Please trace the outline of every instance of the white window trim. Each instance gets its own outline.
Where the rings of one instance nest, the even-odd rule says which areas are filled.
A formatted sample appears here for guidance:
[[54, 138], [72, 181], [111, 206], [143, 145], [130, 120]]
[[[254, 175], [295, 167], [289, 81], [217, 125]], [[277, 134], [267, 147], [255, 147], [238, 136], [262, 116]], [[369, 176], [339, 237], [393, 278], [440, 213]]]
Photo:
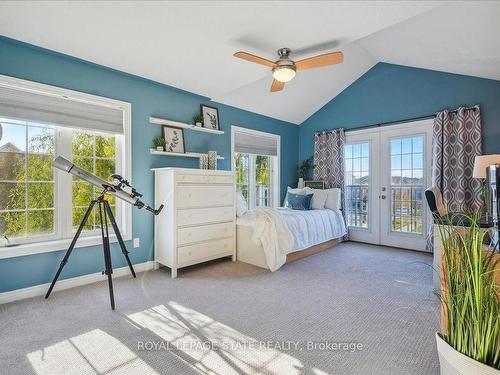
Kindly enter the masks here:
[[[99, 105], [117, 109], [123, 111], [123, 125], [124, 129], [122, 146], [116, 156], [125, 155], [121, 160], [125, 178], [132, 183], [132, 165], [131, 120], [131, 103], [57, 87], [2, 75], [0, 75], [0, 85], [16, 89], [35, 92], [47, 95], [61, 97], [71, 100]], [[0, 259], [64, 250], [68, 248], [71, 242], [71, 238], [49, 240], [29, 243], [12, 246], [0, 246]], [[123, 212], [121, 216], [125, 223], [121, 222], [122, 236], [125, 241], [132, 240], [132, 206], [122, 202]], [[75, 245], [75, 249], [97, 245], [101, 244], [101, 236], [81, 236]], [[62, 214], [57, 204], [63, 201], [70, 201], [71, 195], [71, 191], [67, 192], [63, 192], [56, 190], [57, 197], [55, 207], [56, 216]], [[117, 242], [117, 240], [112, 231], [110, 232], [110, 242]], [[63, 172], [57, 171], [55, 179], [67, 177], [71, 176], [60, 176]], [[61, 220], [57, 220], [55, 225], [60, 225]], [[60, 234], [61, 228], [57, 228]], [[65, 219], [71, 220], [70, 216]]]
[[[235, 172], [235, 158], [234, 160], [235, 149], [234, 151], [236, 133], [244, 133], [252, 135], [271, 138], [277, 142], [277, 155], [270, 167], [271, 169], [271, 184], [272, 188], [271, 201], [271, 207], [280, 207], [280, 193], [281, 189], [280, 186], [281, 148], [281, 139], [280, 135], [256, 130], [233, 125], [231, 127], [231, 170]], [[249, 190], [255, 190], [255, 185], [250, 182], [255, 180], [255, 178], [252, 166], [252, 161], [250, 160]], [[254, 194], [249, 194], [255, 198], [255, 191]]]

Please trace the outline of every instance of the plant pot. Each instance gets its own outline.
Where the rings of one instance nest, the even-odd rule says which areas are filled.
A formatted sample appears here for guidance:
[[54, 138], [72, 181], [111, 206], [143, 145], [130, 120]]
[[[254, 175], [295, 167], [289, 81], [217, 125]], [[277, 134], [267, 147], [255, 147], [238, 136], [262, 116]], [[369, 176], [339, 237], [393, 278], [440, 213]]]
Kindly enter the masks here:
[[475, 360], [457, 351], [444, 340], [439, 333], [436, 333], [437, 350], [439, 358], [441, 375], [500, 375], [500, 371]]
[[156, 151], [164, 151], [164, 147], [162, 146], [157, 146], [156, 149]]
[[202, 123], [200, 122], [196, 122], [195, 125], [197, 127], [202, 127]]

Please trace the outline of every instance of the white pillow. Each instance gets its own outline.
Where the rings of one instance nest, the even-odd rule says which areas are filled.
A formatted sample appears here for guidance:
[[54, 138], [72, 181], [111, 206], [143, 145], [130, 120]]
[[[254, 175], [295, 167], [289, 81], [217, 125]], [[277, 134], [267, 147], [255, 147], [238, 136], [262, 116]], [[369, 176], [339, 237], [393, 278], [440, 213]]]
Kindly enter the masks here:
[[305, 195], [306, 193], [306, 188], [292, 188], [288, 186], [287, 189], [287, 193], [285, 197], [285, 199], [283, 203], [283, 207], [288, 207], [288, 192], [293, 193], [291, 194]]
[[315, 189], [308, 187], [306, 187], [306, 194], [313, 194], [311, 206], [311, 209], [323, 209], [325, 208], [325, 204], [328, 196], [328, 190], [320, 189]]
[[240, 192], [236, 192], [236, 216], [239, 217], [240, 217], [246, 213], [248, 209], [246, 200]]
[[331, 189], [327, 189], [328, 195], [325, 204], [325, 208], [331, 209], [334, 210], [338, 210], [342, 209], [341, 204], [341, 190], [338, 188], [333, 188]]

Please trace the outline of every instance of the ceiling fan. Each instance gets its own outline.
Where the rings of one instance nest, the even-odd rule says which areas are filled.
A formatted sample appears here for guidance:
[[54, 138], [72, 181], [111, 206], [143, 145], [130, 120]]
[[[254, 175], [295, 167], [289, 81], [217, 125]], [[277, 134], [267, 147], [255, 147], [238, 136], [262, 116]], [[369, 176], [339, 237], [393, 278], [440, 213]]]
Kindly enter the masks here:
[[281, 91], [284, 87], [285, 83], [293, 79], [296, 75], [296, 71], [301, 70], [322, 67], [330, 65], [338, 64], [343, 62], [343, 52], [338, 52], [328, 53], [300, 60], [295, 62], [289, 58], [291, 51], [289, 48], [282, 48], [277, 51], [279, 56], [278, 60], [274, 62], [269, 60], [246, 52], [240, 51], [236, 52], [233, 56], [272, 68], [273, 80], [271, 87], [271, 92]]

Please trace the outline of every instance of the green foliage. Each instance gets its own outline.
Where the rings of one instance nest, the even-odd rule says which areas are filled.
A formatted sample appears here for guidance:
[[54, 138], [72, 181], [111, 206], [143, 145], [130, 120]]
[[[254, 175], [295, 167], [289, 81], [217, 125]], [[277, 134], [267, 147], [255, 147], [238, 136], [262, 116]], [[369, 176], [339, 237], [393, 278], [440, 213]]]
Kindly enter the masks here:
[[443, 263], [442, 267], [443, 273], [441, 282], [443, 287], [441, 298], [447, 317], [447, 324], [446, 329], [442, 334], [443, 338], [455, 349], [473, 359], [500, 370], [500, 289], [495, 280], [493, 270], [497, 268], [500, 257], [495, 257], [494, 248], [487, 251], [483, 248], [483, 240], [486, 232], [479, 227], [481, 212], [476, 212], [462, 216], [472, 224], [469, 228], [451, 225], [451, 221], [438, 226], [442, 241]]
[[[0, 210], [4, 210], [0, 215], [0, 236], [5, 235], [9, 237], [22, 237], [40, 234], [54, 233], [54, 171], [52, 165], [55, 152], [53, 129], [47, 128], [28, 139], [28, 152], [3, 152], [0, 156], [0, 180], [9, 182], [0, 182]], [[91, 132], [74, 131], [72, 142], [73, 161], [77, 165], [107, 180], [115, 170], [115, 136], [95, 136]], [[90, 201], [99, 194], [90, 184], [73, 177], [72, 189], [73, 197], [73, 226], [78, 225]], [[93, 212], [86, 229], [93, 229], [99, 224], [96, 212]], [[109, 200], [114, 212], [114, 197], [109, 196]]]
[[162, 147], [164, 148], [166, 144], [166, 141], [164, 137], [155, 137], [153, 140], [153, 146], [154, 144], [155, 148], [157, 147]]
[[194, 124], [199, 123], [197, 122], [202, 123], [203, 123], [203, 116], [201, 114], [197, 114], [195, 115], [194, 115], [192, 119], [193, 123]]
[[314, 167], [313, 159], [312, 155], [310, 158], [306, 159], [301, 163], [297, 169], [297, 173], [299, 178], [307, 178], [308, 175], [310, 170]]

